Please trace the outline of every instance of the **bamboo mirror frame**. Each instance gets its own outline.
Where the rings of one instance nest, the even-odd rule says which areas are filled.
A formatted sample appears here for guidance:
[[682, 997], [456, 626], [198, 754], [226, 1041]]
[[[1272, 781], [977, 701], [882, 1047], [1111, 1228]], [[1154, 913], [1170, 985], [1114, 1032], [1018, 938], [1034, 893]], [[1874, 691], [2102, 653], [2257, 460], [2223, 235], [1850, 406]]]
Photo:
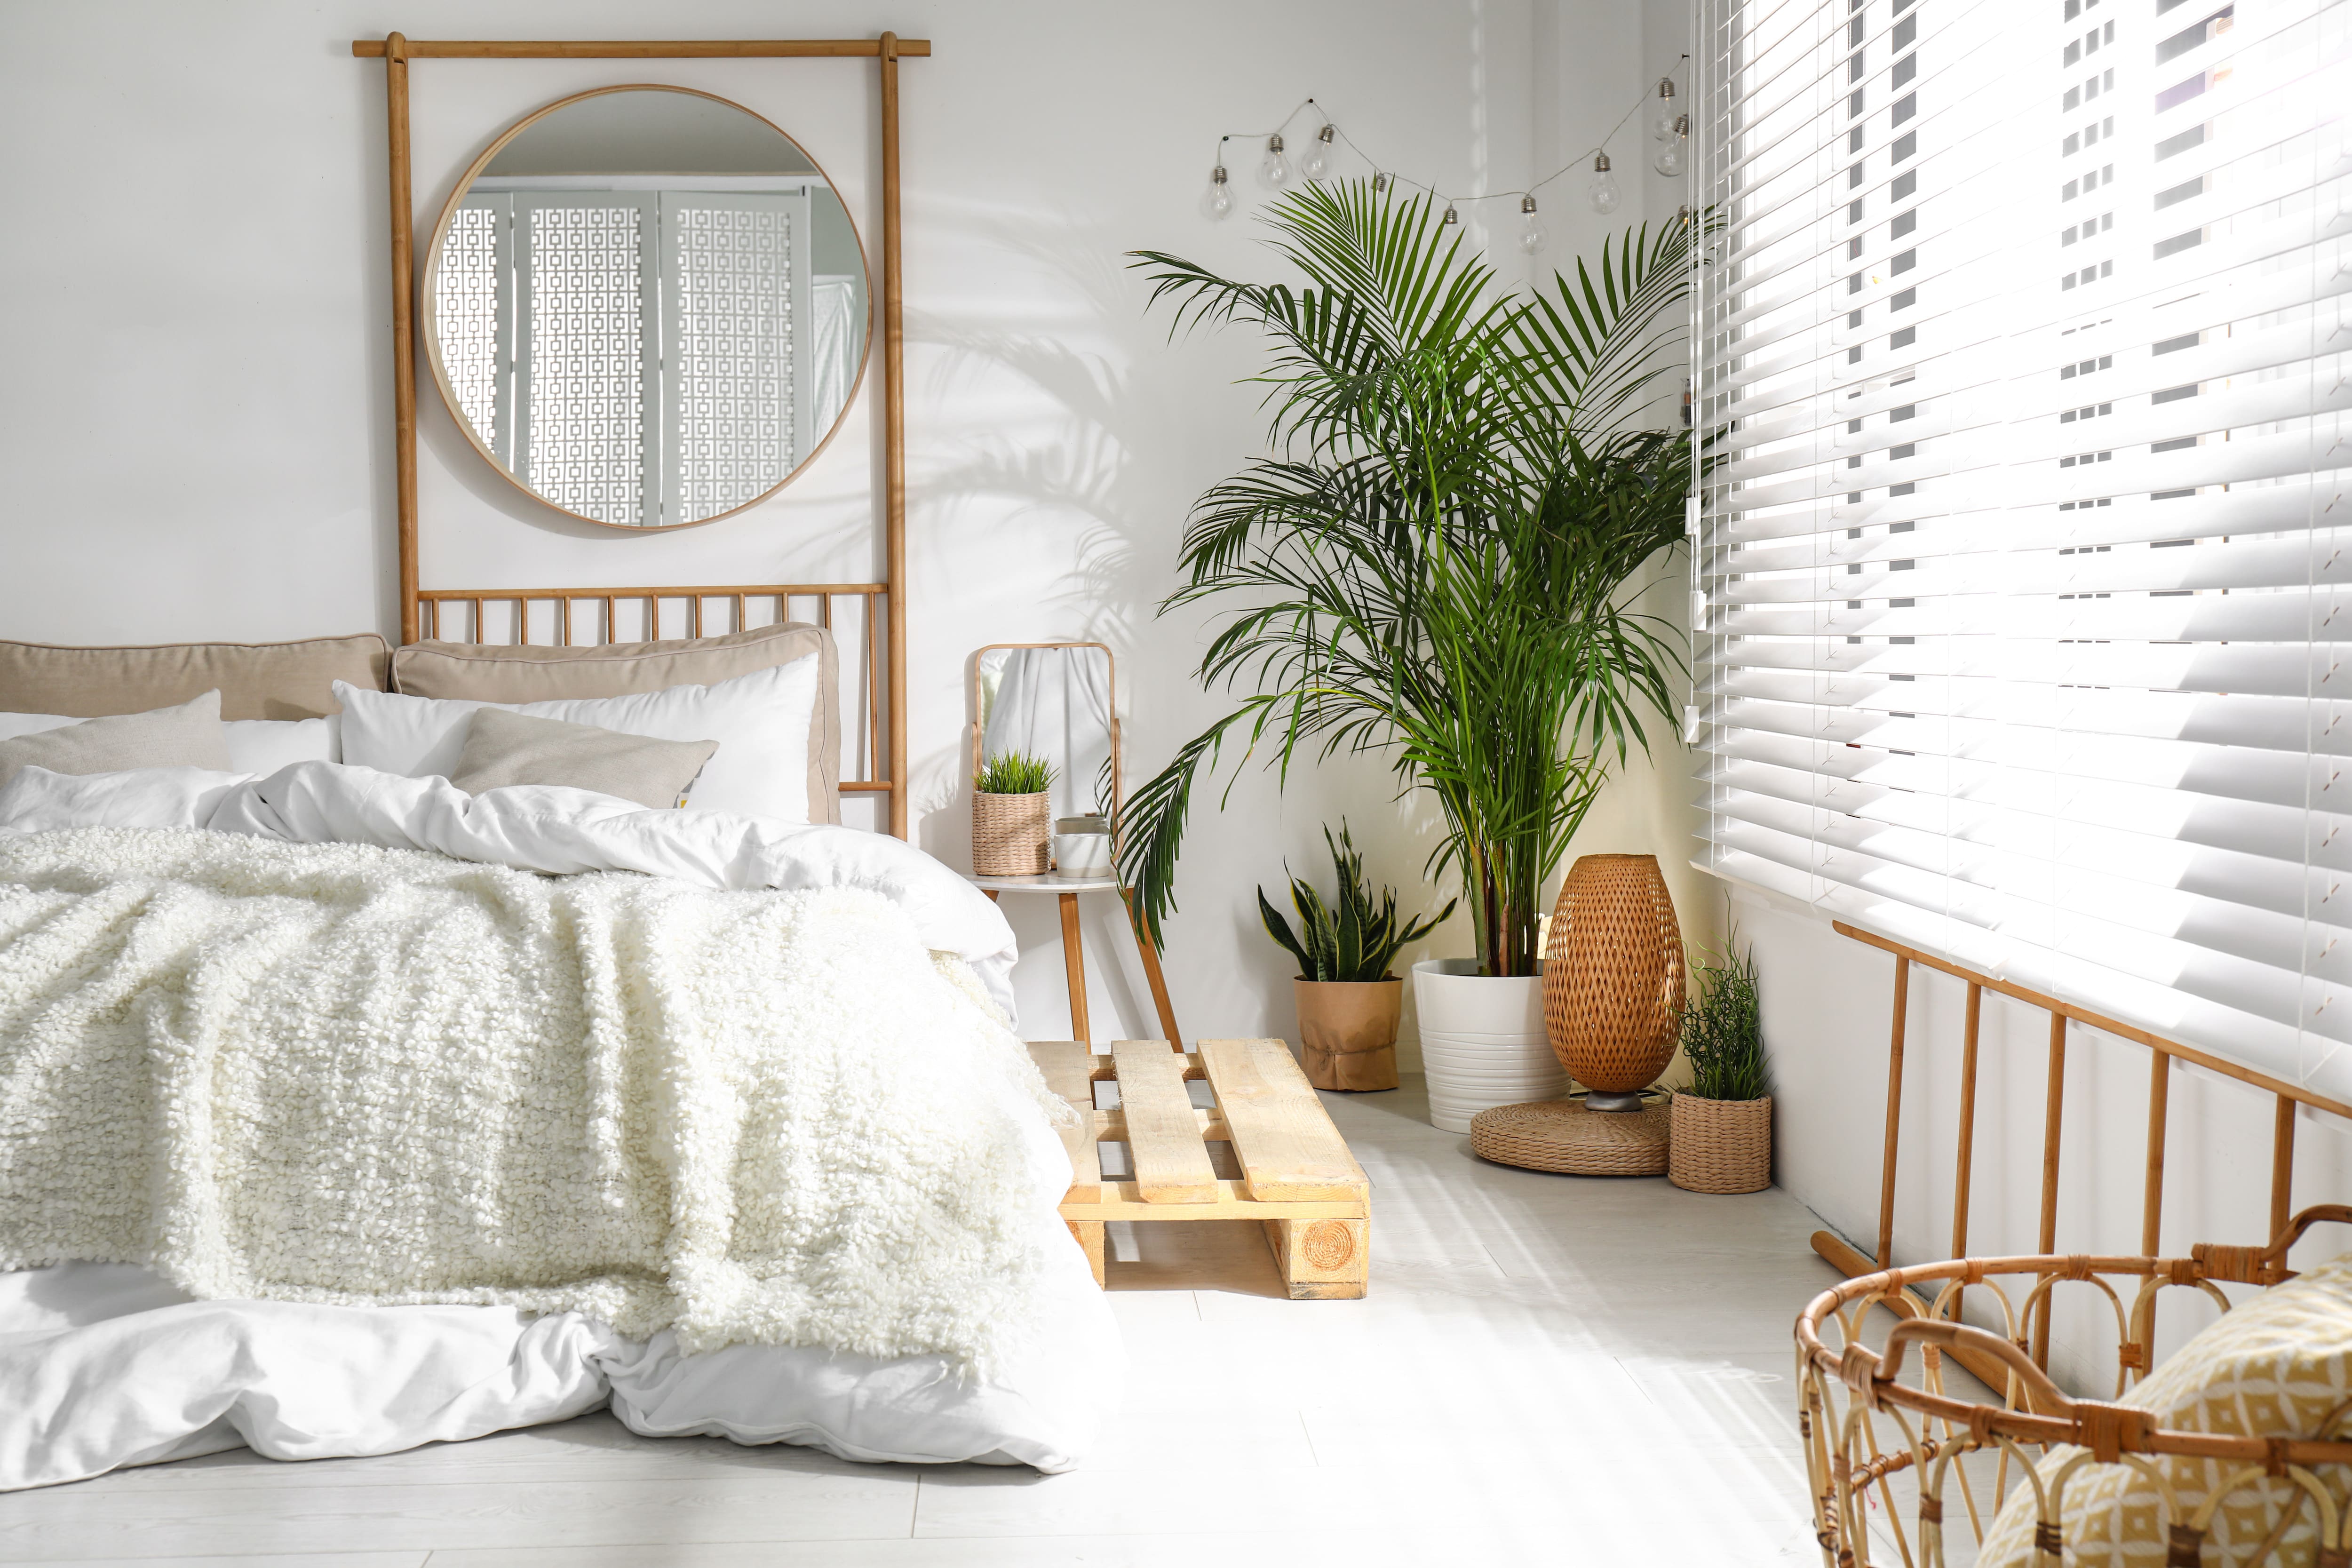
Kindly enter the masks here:
[[[820, 58], [876, 62], [878, 71], [881, 167], [878, 195], [869, 213], [881, 259], [878, 279], [869, 274], [869, 292], [879, 291], [878, 326], [881, 391], [883, 581], [876, 584], [781, 584], [783, 595], [827, 600], [835, 594], [857, 595], [886, 606], [887, 768], [867, 787], [888, 794], [888, 833], [908, 837], [906, 625], [906, 505], [898, 61], [932, 54], [929, 40], [901, 38], [890, 31], [864, 39], [501, 41], [412, 40], [397, 32], [352, 43], [352, 57], [384, 60], [389, 179], [395, 518], [400, 601], [399, 643], [417, 642], [426, 595], [420, 589], [416, 442], [416, 321], [419, 284], [414, 252], [416, 229], [412, 181], [408, 73], [412, 60]], [[576, 584], [531, 591], [522, 596], [560, 600], [569, 642], [572, 600], [672, 596], [692, 602], [695, 636], [699, 635], [702, 597], [779, 593], [776, 584], [723, 584], [702, 588], [588, 588]], [[517, 597], [515, 590], [435, 590], [435, 607], [447, 598]]]
[[[782, 128], [743, 104], [698, 89], [655, 81], [598, 87], [571, 94], [530, 111], [502, 131], [459, 177], [439, 214], [426, 243], [417, 293], [426, 357], [444, 404], [463, 436], [497, 474], [530, 499], [578, 521], [626, 532], [664, 532], [716, 522], [764, 503], [802, 475], [840, 432], [861, 388], [873, 349], [875, 305], [871, 261], [856, 225], [838, 198], [837, 188], [809, 150]], [[672, 93], [730, 110], [768, 132], [807, 165], [838, 213], [858, 257], [856, 276], [863, 297], [855, 373], [816, 437], [780, 474], [755, 495], [705, 516], [646, 522], [626, 522], [592, 515], [551, 496], [521, 470], [527, 464], [520, 443], [510, 458], [499, 457], [457, 393], [443, 350], [445, 306], [439, 288], [447, 237], [456, 219], [498, 160], [530, 131], [573, 107], [623, 94]], [[664, 394], [641, 417], [641, 429], [658, 425], [667, 437], [676, 368], [673, 363], [654, 375]], [[796, 345], [814, 336], [809, 323], [797, 319], [802, 301], [794, 302], [792, 324]], [[667, 307], [667, 260], [657, 268], [664, 279], [664, 337], [672, 324]], [[511, 394], [518, 416], [528, 401], [520, 385]], [[528, 337], [519, 302], [515, 330], [519, 340]], [[646, 477], [666, 495], [668, 488], [656, 474]], [[663, 190], [665, 215], [671, 192]], [[672, 359], [666, 348], [657, 360]], [[669, 243], [666, 226], [661, 243]], [[507, 415], [492, 422], [504, 426]], [[509, 291], [500, 283], [501, 299]]]

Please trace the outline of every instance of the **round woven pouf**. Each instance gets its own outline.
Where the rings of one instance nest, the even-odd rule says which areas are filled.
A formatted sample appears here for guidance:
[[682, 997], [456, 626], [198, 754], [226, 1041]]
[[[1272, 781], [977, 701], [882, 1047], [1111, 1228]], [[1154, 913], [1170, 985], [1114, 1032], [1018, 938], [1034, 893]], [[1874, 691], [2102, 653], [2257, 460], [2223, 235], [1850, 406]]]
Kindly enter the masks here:
[[1470, 1124], [1473, 1151], [1482, 1158], [1517, 1167], [1573, 1174], [1646, 1176], [1663, 1175], [1669, 1168], [1670, 1111], [1666, 1096], [1645, 1097], [1643, 1108], [1638, 1111], [1601, 1112], [1589, 1110], [1580, 1099], [1525, 1102], [1491, 1108], [1476, 1114]]

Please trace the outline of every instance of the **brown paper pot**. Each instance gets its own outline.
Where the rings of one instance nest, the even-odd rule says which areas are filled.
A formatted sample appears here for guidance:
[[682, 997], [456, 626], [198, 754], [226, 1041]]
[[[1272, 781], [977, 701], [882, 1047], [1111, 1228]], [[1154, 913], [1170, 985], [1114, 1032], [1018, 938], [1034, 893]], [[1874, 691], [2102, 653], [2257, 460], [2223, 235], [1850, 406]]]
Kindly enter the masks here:
[[1402, 980], [1391, 979], [1373, 982], [1294, 982], [1306, 1074], [1317, 1089], [1358, 1091], [1391, 1089], [1400, 1086], [1394, 1049], [1401, 1015]]
[[1686, 1190], [1709, 1194], [1741, 1194], [1760, 1191], [1771, 1184], [1771, 1098], [1750, 1100], [1715, 1100], [1676, 1092], [1672, 1100], [1668, 1175], [1673, 1184]]
[[973, 802], [972, 866], [976, 875], [997, 877], [1041, 875], [1049, 870], [1047, 853], [1052, 824], [1050, 791], [1014, 795], [975, 792]]

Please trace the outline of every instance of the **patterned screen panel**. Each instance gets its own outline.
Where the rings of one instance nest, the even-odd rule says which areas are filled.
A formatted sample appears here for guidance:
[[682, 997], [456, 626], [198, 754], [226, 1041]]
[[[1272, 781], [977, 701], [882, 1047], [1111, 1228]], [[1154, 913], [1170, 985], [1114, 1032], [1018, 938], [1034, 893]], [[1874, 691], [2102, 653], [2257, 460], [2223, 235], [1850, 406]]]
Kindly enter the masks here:
[[436, 290], [436, 318], [443, 368], [463, 416], [486, 447], [498, 454], [503, 451], [499, 418], [499, 382], [504, 372], [500, 301], [505, 213], [500, 207], [468, 203], [456, 210], [442, 246]]
[[793, 224], [807, 212], [805, 202], [735, 197], [722, 205], [688, 198], [665, 203], [665, 239], [675, 291], [675, 315], [667, 346], [670, 443], [672, 522], [701, 521], [748, 504], [781, 481], [800, 460], [795, 440]]
[[646, 515], [646, 319], [643, 230], [649, 214], [634, 205], [533, 205], [528, 209], [530, 302], [526, 325], [530, 370], [525, 477], [531, 489], [567, 510], [605, 522], [643, 527], [661, 521]]

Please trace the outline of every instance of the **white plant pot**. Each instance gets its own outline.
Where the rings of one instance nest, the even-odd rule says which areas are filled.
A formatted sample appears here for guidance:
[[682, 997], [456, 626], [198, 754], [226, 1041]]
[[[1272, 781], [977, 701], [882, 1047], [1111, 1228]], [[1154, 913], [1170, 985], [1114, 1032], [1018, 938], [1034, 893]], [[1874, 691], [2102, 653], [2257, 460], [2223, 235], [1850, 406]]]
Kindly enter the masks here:
[[1500, 978], [1478, 975], [1475, 959], [1448, 959], [1420, 962], [1412, 970], [1433, 1125], [1445, 1131], [1467, 1133], [1473, 1115], [1492, 1106], [1560, 1098], [1568, 1092], [1569, 1078], [1551, 1050], [1545, 1027], [1540, 965], [1537, 976]]

